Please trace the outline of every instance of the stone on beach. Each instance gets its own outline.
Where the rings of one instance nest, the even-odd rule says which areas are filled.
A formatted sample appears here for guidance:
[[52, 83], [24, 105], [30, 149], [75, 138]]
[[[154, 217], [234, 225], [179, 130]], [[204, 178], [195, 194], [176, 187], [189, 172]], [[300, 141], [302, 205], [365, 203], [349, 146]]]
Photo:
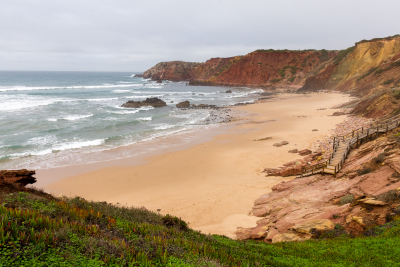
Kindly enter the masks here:
[[273, 144], [273, 146], [280, 147], [284, 145], [286, 145], [290, 143], [286, 141], [281, 141], [283, 142]]

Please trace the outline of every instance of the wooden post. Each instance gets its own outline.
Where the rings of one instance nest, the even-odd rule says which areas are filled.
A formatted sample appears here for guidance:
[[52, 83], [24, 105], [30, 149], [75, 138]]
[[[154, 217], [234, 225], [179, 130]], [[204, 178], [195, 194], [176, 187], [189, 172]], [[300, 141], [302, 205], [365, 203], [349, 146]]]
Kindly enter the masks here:
[[352, 132], [352, 137], [354, 137], [354, 129]]
[[336, 177], [336, 167], [335, 165], [334, 173], [334, 177]]
[[362, 128], [362, 134], [363, 132], [363, 126]]
[[376, 138], [379, 136], [379, 124], [377, 127], [376, 135], [377, 133]]
[[368, 140], [370, 140], [369, 135], [369, 129], [367, 129], [367, 136]]
[[386, 132], [388, 132], [388, 124], [386, 124]]

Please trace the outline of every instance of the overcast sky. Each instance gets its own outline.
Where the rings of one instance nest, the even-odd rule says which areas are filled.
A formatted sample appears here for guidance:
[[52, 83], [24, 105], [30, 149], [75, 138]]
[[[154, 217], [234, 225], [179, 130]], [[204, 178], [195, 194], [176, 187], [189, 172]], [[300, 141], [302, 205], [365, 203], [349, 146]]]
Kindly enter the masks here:
[[226, 57], [246, 54], [257, 49], [323, 49], [343, 49], [353, 45], [359, 40], [392, 35], [400, 33], [400, 0], [274, 0], [79, 0], [0, 0], [0, 70], [55, 70], [78, 71], [120, 71], [141, 72], [162, 61], [182, 60], [187, 61], [203, 62], [212, 57]]

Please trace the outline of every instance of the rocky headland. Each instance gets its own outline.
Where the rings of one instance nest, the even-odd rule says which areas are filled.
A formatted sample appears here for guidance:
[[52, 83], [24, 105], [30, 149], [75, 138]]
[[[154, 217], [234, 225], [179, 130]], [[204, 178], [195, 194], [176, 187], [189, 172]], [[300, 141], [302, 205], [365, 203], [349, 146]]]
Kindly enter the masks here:
[[337, 90], [350, 93], [361, 98], [354, 106], [354, 113], [371, 118], [376, 118], [384, 116], [390, 116], [400, 111], [400, 89], [400, 36], [397, 35], [385, 38], [377, 38], [358, 42], [353, 46], [341, 51], [315, 50], [268, 50], [260, 49], [243, 56], [238, 56], [227, 58], [213, 58], [203, 63], [184, 62], [176, 61], [159, 63], [145, 72], [142, 76], [153, 80], [190, 81], [190, 85], [233, 86], [249, 86], [260, 87], [272, 90], [279, 88], [298, 89], [298, 92], [311, 92], [321, 90]]

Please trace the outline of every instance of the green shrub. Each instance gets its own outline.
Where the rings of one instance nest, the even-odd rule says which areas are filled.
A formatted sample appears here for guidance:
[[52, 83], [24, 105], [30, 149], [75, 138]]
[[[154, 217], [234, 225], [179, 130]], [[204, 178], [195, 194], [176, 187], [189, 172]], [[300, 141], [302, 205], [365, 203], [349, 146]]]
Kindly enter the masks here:
[[291, 84], [295, 79], [297, 77], [294, 76], [289, 78], [288, 79], [288, 80]]
[[384, 69], [379, 69], [374, 73], [376, 74], [380, 74], [388, 70], [390, 68], [382, 68]]
[[396, 67], [400, 66], [400, 61], [396, 61], [392, 63], [391, 62], [391, 67]]
[[382, 163], [386, 155], [385, 153], [382, 153], [378, 155], [374, 160], [376, 164], [378, 164]]
[[287, 69], [291, 69], [291, 74], [294, 75], [296, 74], [296, 72], [299, 68], [295, 66], [285, 65], [287, 66], [285, 66], [281, 69], [279, 70], [279, 74], [281, 77], [285, 77], [285, 73]]
[[383, 82], [383, 84], [387, 85], [385, 84], [390, 84], [394, 82], [395, 79], [388, 79], [390, 80], [385, 80], [387, 81]]
[[281, 81], [283, 79], [273, 79], [272, 78], [271, 83], [277, 83]]
[[359, 80], [363, 79], [371, 74], [377, 70], [378, 70], [378, 67], [373, 67], [375, 68], [372, 68], [369, 70], [363, 75], [357, 80]]
[[320, 54], [319, 57], [320, 61], [323, 62], [321, 61], [326, 61], [330, 59], [328, 53], [328, 51], [324, 49], [322, 49]]
[[334, 57], [333, 64], [337, 65], [350, 53], [354, 50], [354, 46], [352, 47], [350, 47], [344, 50], [341, 50], [335, 58]]
[[342, 205], [349, 203], [352, 203], [355, 199], [353, 195], [351, 194], [344, 196], [341, 198], [340, 199], [339, 204]]
[[365, 168], [359, 170], [358, 173], [360, 175], [362, 175], [367, 174], [371, 172], [371, 168], [367, 167], [363, 167]]

